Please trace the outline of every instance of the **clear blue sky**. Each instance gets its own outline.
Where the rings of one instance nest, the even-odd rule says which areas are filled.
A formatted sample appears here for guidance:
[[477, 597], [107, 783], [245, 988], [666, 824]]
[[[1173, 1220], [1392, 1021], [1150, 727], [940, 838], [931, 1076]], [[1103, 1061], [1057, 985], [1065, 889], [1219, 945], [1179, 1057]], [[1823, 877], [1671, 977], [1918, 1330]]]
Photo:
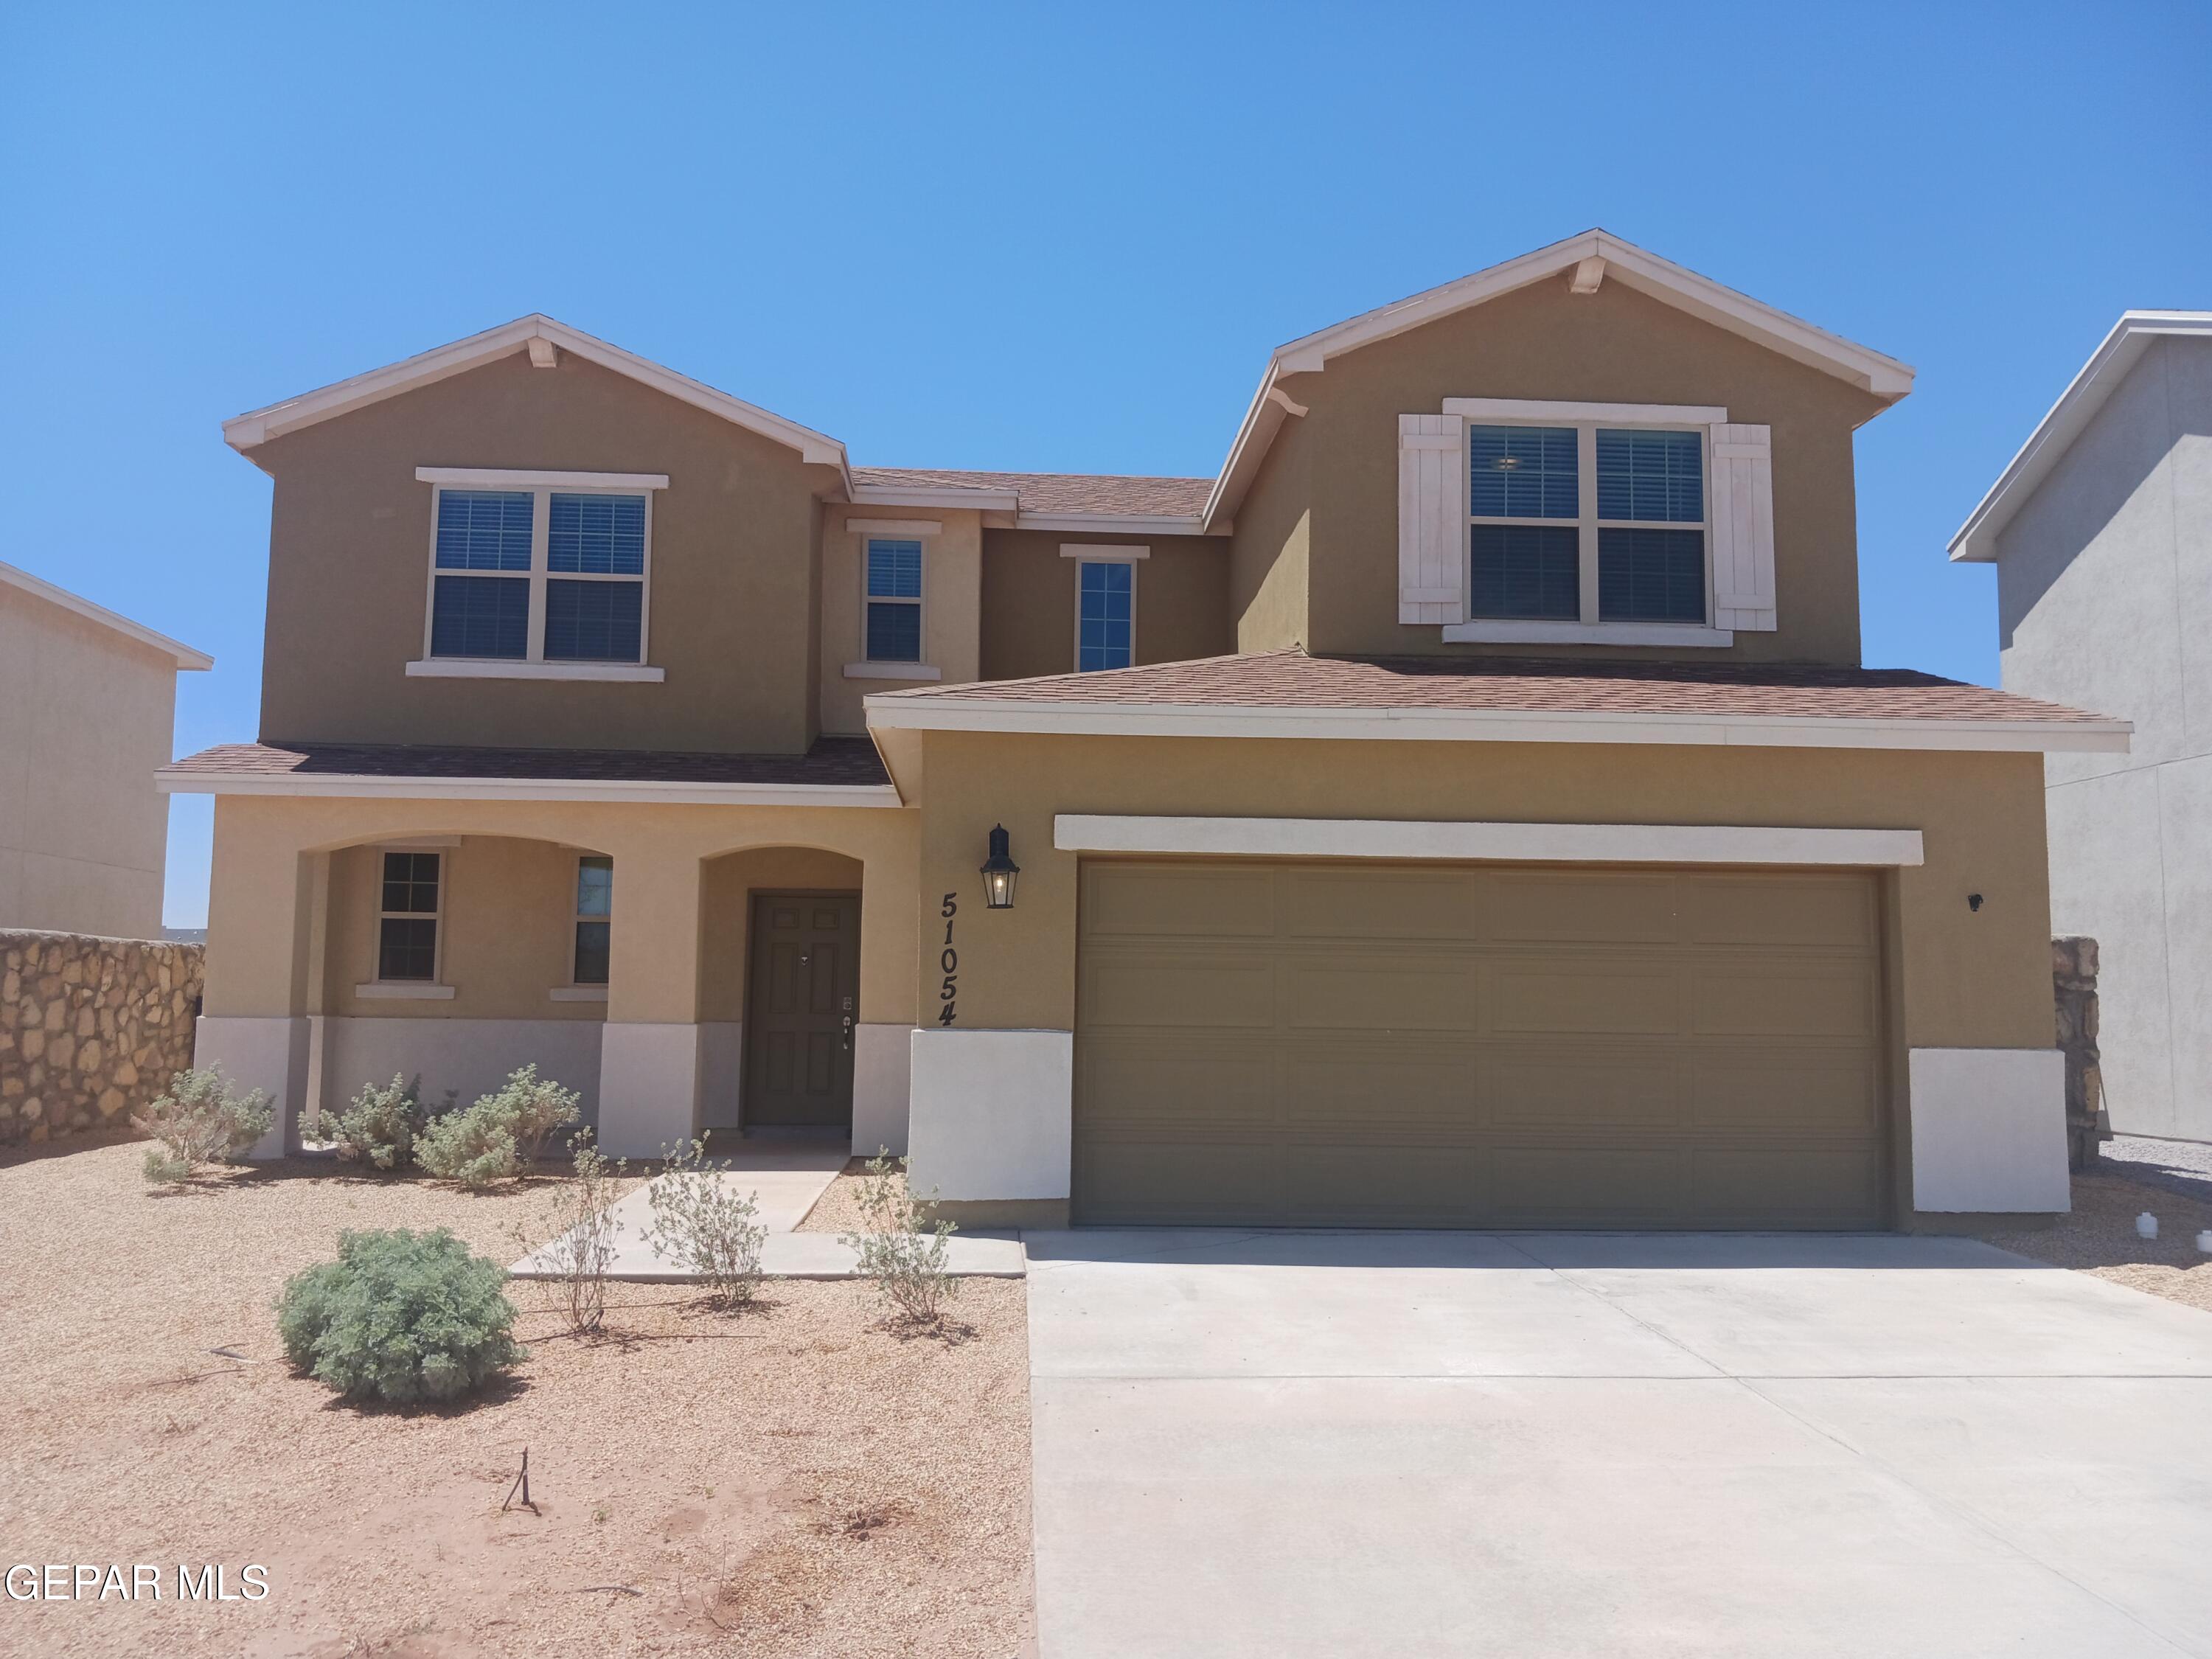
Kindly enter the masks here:
[[[0, 21], [0, 427], [15, 476], [0, 556], [216, 654], [216, 672], [181, 679], [179, 750], [255, 735], [270, 483], [220, 441], [221, 418], [539, 309], [842, 439], [862, 464], [1211, 474], [1273, 344], [1595, 224], [1918, 368], [1917, 393], [1861, 433], [1857, 452], [1866, 659], [1989, 681], [1996, 671], [1991, 573], [1946, 564], [1947, 538], [2124, 307], [2212, 306], [2212, 7], [2197, 3], [1842, 6], [1217, 6], [969, 8], [898, 6], [13, 6]], [[173, 807], [168, 920], [203, 921], [210, 812], [200, 797]]]

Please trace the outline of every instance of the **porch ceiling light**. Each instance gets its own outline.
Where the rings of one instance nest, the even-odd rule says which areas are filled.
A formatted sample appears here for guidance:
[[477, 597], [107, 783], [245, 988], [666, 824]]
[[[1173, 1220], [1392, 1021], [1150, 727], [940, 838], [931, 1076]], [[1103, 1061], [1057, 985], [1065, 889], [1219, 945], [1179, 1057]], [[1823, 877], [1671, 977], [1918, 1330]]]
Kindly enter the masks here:
[[1012, 908], [1019, 867], [1011, 860], [1008, 832], [1000, 824], [989, 833], [988, 856], [980, 870], [985, 884], [987, 908], [1000, 909]]

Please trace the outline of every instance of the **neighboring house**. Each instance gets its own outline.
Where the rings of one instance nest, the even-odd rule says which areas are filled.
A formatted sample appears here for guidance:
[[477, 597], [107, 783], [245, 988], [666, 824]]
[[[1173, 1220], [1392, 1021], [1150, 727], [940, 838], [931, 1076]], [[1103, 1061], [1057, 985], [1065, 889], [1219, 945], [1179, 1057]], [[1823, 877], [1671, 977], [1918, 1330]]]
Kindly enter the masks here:
[[399, 1071], [465, 1096], [526, 1060], [584, 1086], [605, 1146], [645, 1157], [703, 1127], [820, 1130], [911, 1152], [914, 1178], [967, 1220], [1876, 1228], [1938, 1212], [2059, 1211], [2068, 1200], [2050, 974], [2041, 754], [2124, 750], [2124, 725], [1994, 690], [1860, 665], [1851, 433], [1910, 391], [1909, 368], [1595, 231], [1294, 342], [1273, 354], [1218, 477], [1188, 480], [927, 471], [855, 466], [841, 443], [538, 316], [233, 420], [227, 438], [275, 479], [262, 738], [179, 762], [165, 787], [218, 794], [204, 1052], [300, 1110]]
[[2123, 1133], [2212, 1141], [2212, 311], [2124, 313], [1952, 541], [1951, 557], [1997, 564], [2002, 682], [2008, 690], [2087, 705], [2132, 720], [2136, 735], [2130, 753], [2052, 754], [2046, 766], [2053, 924], [2059, 932], [2099, 940], [2101, 1073], [2112, 1125]]
[[27, 928], [139, 939], [161, 938], [168, 802], [155, 789], [154, 775], [172, 757], [176, 674], [212, 668], [210, 657], [8, 564], [0, 563], [0, 928]]

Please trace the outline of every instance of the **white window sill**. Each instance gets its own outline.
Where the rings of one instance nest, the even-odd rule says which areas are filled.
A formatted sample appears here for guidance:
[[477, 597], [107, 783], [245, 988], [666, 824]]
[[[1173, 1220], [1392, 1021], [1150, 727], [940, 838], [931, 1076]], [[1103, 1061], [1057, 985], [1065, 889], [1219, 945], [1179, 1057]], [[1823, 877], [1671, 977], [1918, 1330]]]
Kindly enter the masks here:
[[918, 663], [866, 662], [847, 663], [842, 670], [844, 678], [857, 679], [892, 679], [913, 682], [934, 682], [942, 680], [942, 671], [937, 667]]
[[355, 985], [355, 997], [364, 1000], [447, 1000], [454, 998], [457, 988], [450, 985], [414, 981], [380, 981]]
[[549, 1000], [558, 1003], [605, 1003], [608, 1000], [608, 987], [602, 985], [554, 987], [549, 992]]
[[1585, 624], [1581, 623], [1479, 619], [1443, 627], [1441, 638], [1447, 642], [1471, 642], [1726, 647], [1734, 643], [1735, 630], [1698, 624], [1629, 623]]
[[513, 659], [428, 659], [408, 662], [405, 672], [410, 678], [501, 678], [504, 679], [653, 683], [665, 682], [665, 669], [639, 665], [582, 662], [533, 662]]

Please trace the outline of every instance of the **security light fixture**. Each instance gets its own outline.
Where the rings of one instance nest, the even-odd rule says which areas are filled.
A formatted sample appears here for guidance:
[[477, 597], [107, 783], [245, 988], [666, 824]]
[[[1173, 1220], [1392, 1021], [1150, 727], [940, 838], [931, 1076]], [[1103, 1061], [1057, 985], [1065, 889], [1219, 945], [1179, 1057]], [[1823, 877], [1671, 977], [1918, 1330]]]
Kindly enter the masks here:
[[999, 824], [988, 835], [988, 857], [979, 871], [985, 883], [987, 908], [996, 909], [1012, 908], [1019, 867], [1011, 860], [1008, 832]]

